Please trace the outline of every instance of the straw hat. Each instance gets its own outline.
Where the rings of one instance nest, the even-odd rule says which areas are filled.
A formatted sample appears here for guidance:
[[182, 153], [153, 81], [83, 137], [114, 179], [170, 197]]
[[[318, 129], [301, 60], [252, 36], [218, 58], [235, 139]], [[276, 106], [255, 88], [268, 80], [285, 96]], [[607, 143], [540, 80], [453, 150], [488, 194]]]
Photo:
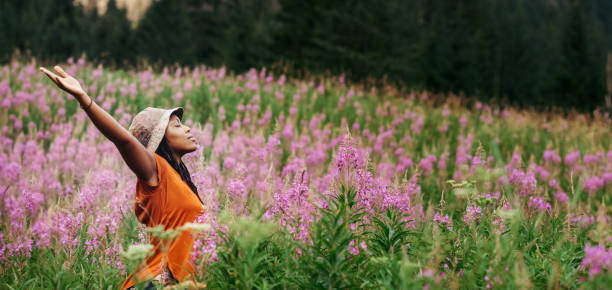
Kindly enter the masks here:
[[165, 134], [165, 131], [168, 125], [170, 117], [174, 111], [181, 121], [184, 109], [181, 107], [177, 107], [170, 109], [164, 109], [151, 107], [147, 107], [136, 115], [133, 119], [128, 130], [131, 134], [137, 138], [140, 143], [152, 152], [155, 152]]

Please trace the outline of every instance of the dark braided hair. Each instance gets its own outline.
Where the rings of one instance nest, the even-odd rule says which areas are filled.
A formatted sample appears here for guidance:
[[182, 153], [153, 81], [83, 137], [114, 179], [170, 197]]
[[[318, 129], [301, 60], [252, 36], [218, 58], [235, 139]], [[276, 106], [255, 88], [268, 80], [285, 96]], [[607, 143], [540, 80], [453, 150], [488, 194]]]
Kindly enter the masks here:
[[191, 180], [190, 173], [182, 160], [177, 165], [176, 159], [173, 157], [172, 150], [165, 136], [164, 136], [155, 152], [166, 160], [189, 186], [200, 201], [203, 205], [203, 203], [198, 194], [197, 188]]

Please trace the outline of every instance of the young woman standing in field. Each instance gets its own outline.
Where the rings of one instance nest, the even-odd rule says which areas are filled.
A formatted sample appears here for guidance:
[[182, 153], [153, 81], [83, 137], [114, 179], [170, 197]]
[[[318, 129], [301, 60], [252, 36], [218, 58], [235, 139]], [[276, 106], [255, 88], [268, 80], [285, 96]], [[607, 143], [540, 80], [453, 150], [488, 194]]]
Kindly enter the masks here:
[[[58, 87], [74, 96], [98, 130], [116, 146], [126, 164], [137, 176], [136, 192], [134, 204], [135, 214], [139, 221], [148, 227], [163, 225], [165, 230], [177, 228], [188, 222], [193, 222], [205, 209], [196, 187], [191, 180], [189, 171], [181, 160], [182, 156], [197, 149], [195, 139], [190, 132], [190, 128], [181, 123], [184, 108], [178, 107], [169, 110], [149, 107], [138, 113], [134, 118], [128, 130], [123, 127], [101, 107], [94, 103], [82, 88], [77, 80], [65, 72], [58, 66], [54, 66], [56, 74], [44, 68], [40, 68]], [[151, 279], [163, 284], [182, 281], [190, 277], [195, 268], [190, 264], [193, 239], [189, 230], [185, 230], [167, 245], [168, 251], [164, 257], [161, 251], [161, 241], [151, 235], [150, 242], [154, 247], [154, 254], [146, 259], [146, 266], [131, 273], [123, 284], [122, 289], [130, 289], [138, 282]], [[151, 280], [146, 288], [155, 288]], [[163, 281], [167, 275], [169, 281]]]

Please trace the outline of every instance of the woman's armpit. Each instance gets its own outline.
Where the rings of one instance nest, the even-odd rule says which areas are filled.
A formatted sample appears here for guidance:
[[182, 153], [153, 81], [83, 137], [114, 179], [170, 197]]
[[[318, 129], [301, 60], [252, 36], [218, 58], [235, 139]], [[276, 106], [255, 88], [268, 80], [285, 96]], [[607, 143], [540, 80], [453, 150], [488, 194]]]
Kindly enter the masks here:
[[158, 155], [154, 153], [156, 165], [156, 169], [157, 173], [156, 172], [157, 180], [157, 185], [153, 186], [149, 185], [148, 182], [139, 178], [137, 180], [137, 188], [139, 184], [140, 186], [144, 192], [145, 193], [152, 193], [156, 191], [157, 191], [160, 186], [164, 181], [163, 176], [165, 175], [163, 174], [164, 170], [163, 165], [160, 159], [161, 157]]

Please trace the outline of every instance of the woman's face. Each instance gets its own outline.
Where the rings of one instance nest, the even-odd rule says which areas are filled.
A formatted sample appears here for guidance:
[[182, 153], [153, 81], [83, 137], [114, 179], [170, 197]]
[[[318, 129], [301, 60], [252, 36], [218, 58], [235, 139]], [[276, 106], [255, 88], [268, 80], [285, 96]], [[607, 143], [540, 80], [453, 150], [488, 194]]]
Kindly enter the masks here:
[[166, 129], [165, 136], [170, 146], [175, 153], [180, 157], [187, 153], [197, 150], [196, 141], [192, 134], [190, 132], [190, 127], [182, 124], [180, 119], [174, 114], [172, 114], [169, 123]]

